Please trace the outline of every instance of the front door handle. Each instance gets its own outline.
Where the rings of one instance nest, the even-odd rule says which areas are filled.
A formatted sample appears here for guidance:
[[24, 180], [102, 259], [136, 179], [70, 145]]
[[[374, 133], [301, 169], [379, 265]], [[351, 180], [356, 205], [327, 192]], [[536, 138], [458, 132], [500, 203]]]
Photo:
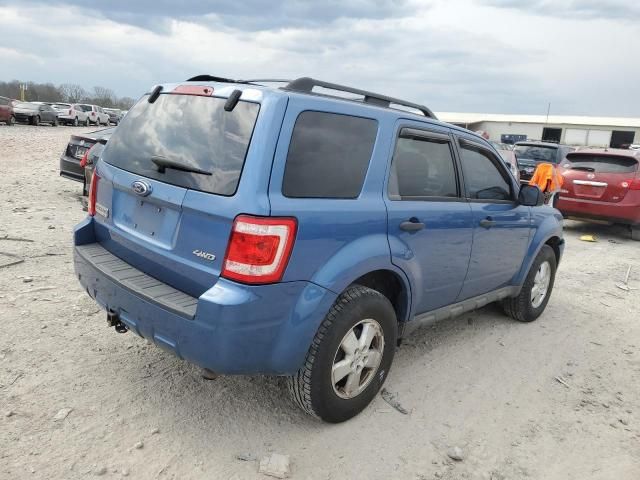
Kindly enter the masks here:
[[426, 225], [418, 220], [418, 219], [414, 217], [409, 220], [410, 221], [405, 221], [400, 224], [400, 229], [404, 231], [411, 232], [416, 232], [425, 228]]
[[487, 218], [481, 220], [479, 223], [481, 227], [486, 228], [490, 228], [496, 224], [496, 221], [491, 218], [493, 217], [485, 217]]

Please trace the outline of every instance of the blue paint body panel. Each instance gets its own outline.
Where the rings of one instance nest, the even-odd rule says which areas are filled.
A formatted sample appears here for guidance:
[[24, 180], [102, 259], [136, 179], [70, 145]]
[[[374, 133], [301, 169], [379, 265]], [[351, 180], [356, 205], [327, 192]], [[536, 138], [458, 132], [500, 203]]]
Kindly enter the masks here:
[[[76, 253], [75, 268], [81, 284], [102, 307], [116, 313], [131, 330], [183, 359], [218, 372], [230, 374], [292, 374], [300, 368], [318, 327], [340, 293], [360, 277], [376, 270], [395, 275], [405, 292], [402, 323], [422, 314], [502, 287], [522, 285], [529, 268], [543, 244], [555, 236], [562, 253], [562, 218], [552, 207], [523, 207], [515, 201], [498, 203], [471, 201], [462, 196], [452, 201], [396, 201], [387, 196], [387, 184], [398, 131], [405, 126], [437, 133], [457, 142], [457, 137], [470, 138], [491, 150], [489, 143], [460, 128], [408, 113], [340, 99], [257, 86], [208, 83], [224, 99], [235, 89], [243, 90], [242, 99], [261, 105], [236, 193], [230, 196], [214, 195], [145, 178], [100, 161], [95, 169], [100, 178], [96, 197], [103, 213], [83, 220], [74, 231], [75, 246], [95, 243], [136, 269], [197, 300], [196, 316], [189, 319], [144, 298], [105, 274]], [[282, 182], [292, 133], [299, 113], [310, 110], [357, 116], [377, 121], [377, 136], [360, 195], [354, 199], [288, 198], [282, 194]], [[294, 247], [281, 282], [267, 285], [245, 285], [220, 277], [234, 218], [240, 214], [296, 217], [298, 226]], [[400, 224], [413, 216], [426, 224], [426, 229], [412, 233], [401, 230]], [[143, 198], [132, 193], [131, 184], [142, 179], [151, 186], [151, 193]], [[497, 225], [487, 230], [478, 222], [490, 215]], [[193, 255], [198, 249], [211, 255], [206, 259]]]

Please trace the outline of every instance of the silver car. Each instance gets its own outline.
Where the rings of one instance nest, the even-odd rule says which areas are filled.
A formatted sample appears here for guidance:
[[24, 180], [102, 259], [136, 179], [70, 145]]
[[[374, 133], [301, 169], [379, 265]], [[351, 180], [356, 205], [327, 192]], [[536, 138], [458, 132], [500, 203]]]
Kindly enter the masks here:
[[51, 106], [58, 111], [58, 118], [59, 122], [69, 125], [77, 126], [81, 124], [89, 127], [89, 116], [87, 112], [81, 108], [81, 106], [77, 104], [59, 103], [52, 103]]
[[109, 126], [109, 115], [100, 107], [96, 105], [86, 104], [79, 104], [78, 106], [84, 110], [88, 115], [88, 119], [90, 124], [101, 125]]

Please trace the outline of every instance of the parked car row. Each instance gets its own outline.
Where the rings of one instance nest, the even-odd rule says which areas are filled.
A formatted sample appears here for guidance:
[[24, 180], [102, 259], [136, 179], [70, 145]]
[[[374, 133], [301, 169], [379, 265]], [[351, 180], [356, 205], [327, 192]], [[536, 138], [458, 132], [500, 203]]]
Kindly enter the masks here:
[[107, 109], [96, 105], [79, 103], [73, 104], [56, 102], [24, 102], [0, 96], [0, 122], [10, 125], [17, 123], [24, 123], [34, 125], [45, 123], [54, 126], [61, 124], [77, 126], [82, 125], [86, 126], [95, 125], [118, 125], [120, 121], [126, 112], [118, 109]]

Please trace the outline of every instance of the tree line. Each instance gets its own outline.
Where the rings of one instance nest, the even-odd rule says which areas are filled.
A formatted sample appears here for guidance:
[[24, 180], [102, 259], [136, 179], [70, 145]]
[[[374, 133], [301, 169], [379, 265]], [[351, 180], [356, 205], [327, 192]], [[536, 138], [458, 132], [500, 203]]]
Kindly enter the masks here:
[[80, 85], [67, 83], [58, 85], [57, 86], [51, 83], [21, 82], [17, 80], [13, 80], [8, 82], [0, 81], [0, 96], [16, 99], [20, 100], [20, 84], [27, 84], [27, 89], [25, 92], [25, 101], [32, 101], [75, 103], [83, 103], [94, 104], [108, 108], [116, 108], [127, 110], [135, 103], [135, 99], [128, 97], [118, 97], [113, 90], [99, 86], [93, 87], [91, 91], [86, 90]]

